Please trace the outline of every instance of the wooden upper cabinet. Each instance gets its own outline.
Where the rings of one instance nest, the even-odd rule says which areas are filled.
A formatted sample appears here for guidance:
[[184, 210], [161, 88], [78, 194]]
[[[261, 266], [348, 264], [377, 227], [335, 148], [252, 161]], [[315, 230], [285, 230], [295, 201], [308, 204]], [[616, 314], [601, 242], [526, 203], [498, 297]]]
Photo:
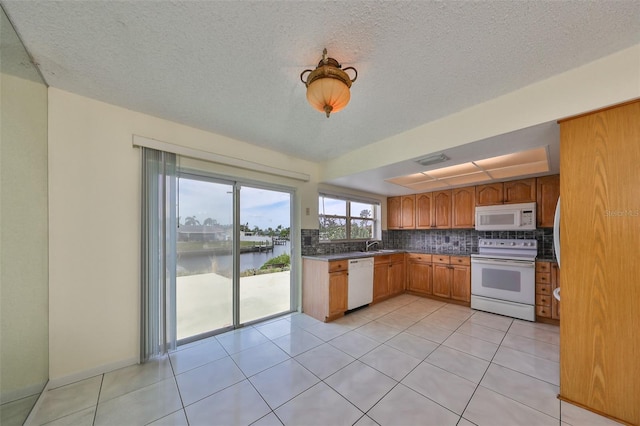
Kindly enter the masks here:
[[553, 175], [551, 176], [540, 177], [536, 179], [537, 191], [537, 227], [553, 227], [556, 204], [560, 194], [560, 182], [559, 175]]
[[492, 205], [503, 204], [504, 200], [504, 186], [502, 182], [475, 186], [475, 200], [477, 206], [483, 206]]
[[536, 202], [536, 178], [530, 178], [528, 179], [523, 179], [506, 182], [504, 182], [504, 204]]
[[433, 211], [434, 207], [433, 202], [433, 193], [424, 193], [420, 194], [417, 194], [415, 202], [416, 204], [416, 229], [428, 229], [434, 227], [434, 216]]
[[409, 196], [401, 196], [402, 212], [401, 216], [402, 218], [402, 229], [415, 229], [415, 195], [411, 195]]
[[401, 201], [401, 197], [388, 197], [387, 202], [387, 225], [388, 229], [401, 229], [402, 215], [401, 216], [402, 211], [401, 210], [402, 206]]
[[445, 190], [443, 191], [438, 191], [433, 193], [434, 215], [434, 220], [435, 228], [441, 228], [446, 229], [452, 227], [452, 211], [451, 190]]
[[407, 195], [409, 196], [388, 197], [387, 202], [387, 229], [415, 229], [415, 195]]
[[452, 190], [451, 198], [452, 202], [452, 228], [473, 228], [475, 223], [475, 187], [464, 187]]

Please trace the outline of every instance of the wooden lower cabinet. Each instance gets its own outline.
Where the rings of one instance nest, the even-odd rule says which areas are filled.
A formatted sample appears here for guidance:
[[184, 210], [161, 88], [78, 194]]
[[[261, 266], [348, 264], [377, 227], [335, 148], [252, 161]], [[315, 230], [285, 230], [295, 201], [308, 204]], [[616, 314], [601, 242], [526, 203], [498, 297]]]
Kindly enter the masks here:
[[425, 254], [419, 254], [409, 253], [406, 258], [407, 272], [407, 289], [408, 291], [423, 295], [429, 295], [433, 294], [432, 279], [433, 281], [433, 272], [432, 259], [431, 255]]
[[470, 270], [470, 258], [466, 256], [451, 256], [433, 255], [433, 295], [443, 298], [464, 302], [466, 304], [470, 302], [470, 289], [471, 285]]
[[374, 271], [373, 294], [373, 301], [374, 303], [388, 298], [390, 294], [389, 290], [388, 269], [388, 258], [385, 262], [382, 258], [384, 256], [377, 256], [374, 260]]
[[339, 272], [333, 272], [329, 274], [329, 317], [341, 316], [347, 309], [348, 305], [347, 301], [348, 299], [348, 271], [341, 271]]
[[434, 263], [433, 266], [433, 295], [444, 298], [450, 298], [451, 292], [451, 284], [452, 278], [450, 266], [448, 264]]
[[389, 265], [388, 279], [390, 295], [395, 295], [403, 293], [405, 290], [405, 254], [397, 254], [395, 255], [391, 255], [391, 259]]
[[377, 256], [374, 259], [374, 273], [373, 296], [373, 302], [381, 301], [387, 298], [404, 292], [405, 288], [405, 269], [404, 252], [397, 254]]
[[452, 299], [470, 303], [470, 284], [471, 280], [470, 275], [470, 265], [453, 264], [452, 267], [451, 294]]
[[348, 260], [332, 261], [327, 261], [311, 259], [303, 259], [302, 300], [303, 309], [304, 313], [313, 317], [321, 321], [327, 322], [342, 316], [347, 309], [348, 291]]
[[536, 314], [537, 320], [541, 321], [557, 323], [557, 321], [548, 321], [551, 320], [559, 320], [559, 307], [558, 302], [552, 295], [554, 289], [559, 286], [558, 278], [559, 276], [557, 262], [536, 261], [535, 281], [536, 291]]

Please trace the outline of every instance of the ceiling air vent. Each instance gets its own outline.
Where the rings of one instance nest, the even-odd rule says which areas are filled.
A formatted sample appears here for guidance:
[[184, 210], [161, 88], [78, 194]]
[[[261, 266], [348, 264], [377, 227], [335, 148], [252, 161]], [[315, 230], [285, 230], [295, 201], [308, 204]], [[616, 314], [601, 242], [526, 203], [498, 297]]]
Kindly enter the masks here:
[[415, 160], [415, 161], [423, 166], [426, 166], [443, 162], [449, 160], [449, 158], [445, 155], [441, 153], [439, 154], [430, 155], [426, 157], [425, 157]]

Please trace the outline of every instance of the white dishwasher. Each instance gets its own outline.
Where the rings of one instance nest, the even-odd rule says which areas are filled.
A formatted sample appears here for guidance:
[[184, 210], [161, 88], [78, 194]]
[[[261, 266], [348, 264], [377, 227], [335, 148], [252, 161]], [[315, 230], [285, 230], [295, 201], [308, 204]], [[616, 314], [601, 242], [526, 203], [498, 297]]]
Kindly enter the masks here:
[[348, 273], [348, 309], [350, 310], [371, 303], [373, 299], [373, 281], [374, 261], [373, 256], [369, 258], [361, 258], [349, 260]]

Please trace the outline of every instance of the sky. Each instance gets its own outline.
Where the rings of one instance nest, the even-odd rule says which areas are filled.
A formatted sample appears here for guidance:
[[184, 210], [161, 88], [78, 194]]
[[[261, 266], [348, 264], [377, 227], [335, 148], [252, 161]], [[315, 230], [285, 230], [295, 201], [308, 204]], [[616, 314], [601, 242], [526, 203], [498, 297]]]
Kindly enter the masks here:
[[[231, 224], [233, 218], [232, 185], [179, 178], [178, 214], [183, 224], [186, 217], [195, 216], [202, 224], [206, 218], [216, 219], [218, 223], [224, 225]], [[290, 227], [290, 193], [280, 192], [249, 187], [242, 187], [240, 191], [241, 210], [240, 217], [241, 224], [248, 223], [250, 228], [257, 226], [262, 229], [275, 228], [280, 225], [285, 228]]]

